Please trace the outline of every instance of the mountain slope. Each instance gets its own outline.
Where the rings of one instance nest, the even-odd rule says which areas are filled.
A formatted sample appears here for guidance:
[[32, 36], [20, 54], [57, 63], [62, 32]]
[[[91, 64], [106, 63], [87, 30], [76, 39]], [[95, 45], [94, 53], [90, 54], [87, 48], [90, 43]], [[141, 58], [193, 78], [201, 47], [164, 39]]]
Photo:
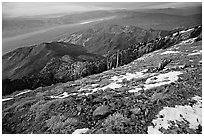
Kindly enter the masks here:
[[[13, 58], [10, 63], [6, 63], [7, 68], [3, 70], [9, 73], [7, 76], [13, 72], [19, 75], [15, 80], [12, 80], [12, 76], [3, 80], [3, 95], [7, 95], [12, 93], [15, 91], [25, 89], [34, 89], [41, 86], [47, 86], [53, 84], [75, 80], [92, 74], [96, 74], [112, 68], [127, 64], [137, 58], [145, 54], [161, 48], [166, 48], [183, 40], [190, 37], [195, 37], [199, 35], [201, 31], [201, 27], [194, 28], [190, 29], [186, 32], [185, 31], [177, 32], [179, 30], [173, 30], [170, 35], [166, 36], [162, 38], [156, 38], [156, 40], [152, 40], [148, 43], [144, 42], [137, 44], [137, 42], [132, 44], [124, 49], [123, 50], [117, 49], [117, 52], [108, 52], [105, 58], [103, 57], [88, 53], [85, 54], [85, 55], [77, 53], [78, 51], [75, 52], [77, 46], [73, 46], [71, 51], [71, 45], [69, 51], [66, 51], [65, 46], [68, 46], [62, 42], [51, 42], [46, 45], [50, 50], [55, 49], [56, 52], [54, 57], [51, 51], [52, 56], [47, 56], [46, 53], [39, 54], [36, 56], [40, 58], [33, 61], [29, 61], [33, 59], [33, 55], [26, 58], [22, 61], [20, 57], [15, 59], [18, 60], [20, 58], [21, 62], [17, 64]], [[112, 31], [115, 33], [121, 33], [121, 26], [117, 27], [113, 27]], [[39, 55], [44, 55], [45, 62], [41, 63], [37, 62], [38, 65], [35, 65], [36, 60], [44, 59]], [[8, 55], [5, 55], [5, 62], [10, 61], [10, 57], [12, 53], [8, 53]], [[159, 35], [165, 35], [169, 33], [164, 31], [159, 31]], [[154, 30], [150, 30], [151, 34], [147, 35], [146, 39], [147, 38], [151, 38]], [[128, 29], [126, 30], [122, 30], [126, 32], [133, 29]], [[35, 46], [39, 48], [39, 52], [41, 46]], [[128, 28], [132, 26], [127, 26], [124, 28]], [[23, 55], [23, 52], [20, 52], [20, 55]], [[25, 73], [19, 73], [20, 70]], [[65, 52], [70, 54], [62, 54]], [[75, 58], [74, 56], [74, 52], [76, 53]], [[25, 61], [27, 63], [21, 63]], [[82, 49], [83, 47], [78, 46]], [[33, 65], [34, 63], [33, 67], [29, 67]], [[47, 51], [43, 49], [43, 51]]]
[[[3, 128], [3, 133], [74, 133], [115, 134], [127, 133], [132, 134], [157, 133], [168, 133], [172, 134], [187, 133], [202, 133], [202, 64], [202, 50], [201, 31], [197, 31], [193, 28], [184, 31], [180, 31], [180, 36], [175, 33], [170, 37], [165, 37], [171, 41], [171, 40], [178, 36], [181, 41], [170, 47], [167, 44], [165, 48], [147, 54], [126, 65], [107, 71], [70, 82], [57, 84], [47, 87], [43, 87], [33, 90], [27, 90], [4, 97], [3, 102], [2, 124]], [[151, 47], [148, 43], [145, 50]], [[197, 30], [202, 28], [198, 26]]]
[[[65, 55], [69, 55], [72, 59], [74, 58], [79, 60], [78, 56], [83, 55], [88, 56], [89, 54], [87, 53], [85, 48], [71, 44], [67, 43], [53, 42], [51, 43], [43, 43], [38, 45], [27, 47], [25, 47], [19, 48], [15, 50], [4, 55], [3, 58], [2, 62], [3, 68], [2, 67], [3, 73], [3, 79], [6, 78], [13, 79], [22, 78], [20, 77], [31, 75], [42, 70], [46, 64], [46, 63], [50, 61], [50, 59], [55, 58], [61, 57]], [[95, 56], [91, 57], [94, 58]]]
[[95, 25], [94, 27], [87, 30], [71, 34], [70, 36], [59, 39], [59, 41], [68, 42], [75, 44], [84, 46], [88, 51], [88, 52], [102, 55], [106, 55], [108, 51], [110, 52], [114, 52], [118, 50], [128, 48], [128, 46], [142, 42], [147, 42], [155, 39], [161, 37], [168, 35], [168, 31], [150, 30], [146, 30], [135, 26], [131, 26], [109, 25], [99, 26], [101, 25]]

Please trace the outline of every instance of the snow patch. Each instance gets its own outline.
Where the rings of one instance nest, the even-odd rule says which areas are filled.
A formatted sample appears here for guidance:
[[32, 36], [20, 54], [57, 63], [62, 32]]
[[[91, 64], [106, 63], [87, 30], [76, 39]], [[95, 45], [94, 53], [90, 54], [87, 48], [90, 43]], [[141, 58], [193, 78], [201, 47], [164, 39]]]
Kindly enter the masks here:
[[190, 29], [181, 31], [180, 30], [180, 34], [192, 31], [195, 29], [193, 28]]
[[69, 94], [66, 92], [64, 92], [64, 93], [57, 96], [50, 96], [50, 98], [61, 99], [65, 98], [72, 95], [77, 95], [79, 93], [73, 93]]
[[173, 34], [173, 37], [177, 35], [177, 32]]
[[192, 52], [198, 52], [200, 50], [195, 49], [197, 50], [193, 50]]
[[71, 134], [82, 134], [86, 133], [89, 129], [88, 128], [84, 128], [82, 129], [77, 129]]
[[188, 56], [197, 55], [198, 55], [202, 54], [202, 50], [199, 51], [194, 53], [188, 54]]
[[153, 51], [153, 53], [157, 53], [161, 51], [163, 49], [158, 49], [160, 50]]
[[85, 47], [85, 43], [89, 41], [91, 38], [87, 38], [83, 43], [84, 48]]
[[147, 69], [145, 69], [139, 72], [145, 73], [149, 70]]
[[[134, 78], [138, 79], [139, 78], [143, 78], [151, 75], [153, 74], [145, 74], [143, 73], [148, 71], [148, 69], [144, 69], [143, 71], [137, 72], [133, 74], [134, 73], [126, 73], [126, 75], [114, 76], [109, 79], [113, 81], [113, 82], [101, 88], [99, 87], [97, 88], [96, 86], [98, 86], [98, 84], [92, 84], [92, 87], [96, 87], [96, 88], [93, 89], [87, 86], [78, 90], [80, 92], [84, 90], [89, 90], [90, 92], [82, 94], [84, 95], [88, 95], [93, 93], [99, 90], [104, 90], [108, 88], [115, 89], [123, 87], [121, 86], [123, 85], [118, 83], [121, 83], [124, 79], [129, 80], [130, 80]], [[134, 91], [137, 90], [138, 90], [136, 87]]]
[[102, 88], [100, 89], [104, 90], [108, 88], [114, 89], [122, 87], [122, 85], [120, 84], [118, 84], [115, 82], [111, 83], [109, 85], [105, 86]]
[[144, 89], [149, 89], [160, 86], [167, 84], [169, 84], [178, 80], [178, 75], [182, 74], [182, 72], [174, 71], [175, 72], [164, 73], [166, 74], [161, 74], [157, 76], [153, 76], [153, 77], [147, 79], [144, 86]]
[[180, 49], [180, 48], [175, 46], [174, 49]]
[[[83, 95], [88, 95], [93, 93], [99, 90], [104, 90], [108, 88], [114, 89], [121, 88], [122, 86], [122, 84], [120, 84], [124, 79], [128, 80], [135, 79], [143, 79], [148, 78], [144, 84], [140, 84], [139, 86], [134, 86], [136, 87], [128, 91], [131, 93], [137, 92], [140, 90], [145, 89], [143, 90], [149, 89], [160, 86], [167, 84], [169, 84], [178, 80], [178, 75], [182, 74], [182, 72], [174, 71], [176, 72], [171, 72], [163, 74], [153, 73], [145, 73], [143, 72], [147, 72], [148, 69], [146, 69], [144, 70], [139, 72], [133, 73], [126, 73], [126, 75], [114, 76], [109, 79], [113, 81], [113, 82], [101, 88], [102, 87], [96, 87], [98, 84], [92, 84], [92, 86], [86, 86], [78, 90], [80, 92], [84, 90], [87, 90], [91, 92], [80, 94]], [[95, 87], [97, 88], [92, 89], [94, 88], [91, 87]], [[182, 65], [181, 67], [183, 67]]]
[[170, 126], [169, 122], [172, 121], [174, 122], [177, 127], [176, 121], [181, 121], [187, 123], [189, 123], [189, 128], [193, 129], [197, 129], [199, 125], [202, 125], [202, 97], [196, 96], [191, 99], [196, 101], [196, 102], [192, 107], [188, 105], [183, 106], [179, 105], [176, 105], [174, 109], [174, 107], [164, 107], [163, 110], [161, 110], [157, 116], [157, 119], [155, 119], [151, 122], [154, 124], [154, 128], [153, 126], [149, 126], [148, 129], [148, 134], [153, 134], [158, 133], [156, 134], [160, 134], [162, 133], [158, 130], [161, 128], [168, 129]]
[[111, 79], [110, 80], [118, 82], [121, 82], [125, 79], [129, 81], [129, 80], [134, 79], [143, 78], [149, 75], [152, 75], [150, 74], [143, 74], [148, 71], [148, 69], [144, 69], [144, 70], [138, 72], [132, 73], [126, 73], [126, 75], [116, 76], [111, 77]]
[[191, 44], [195, 42], [195, 39], [197, 39], [197, 37], [195, 38], [191, 38], [187, 40], [185, 40], [179, 43], [179, 45], [186, 44]]
[[112, 76], [110, 80], [115, 81], [122, 82], [121, 78], [120, 77], [122, 76], [113, 76], [113, 78]]
[[140, 91], [142, 89], [138, 88], [134, 88], [136, 89], [132, 89], [127, 92], [131, 93], [136, 93]]
[[[159, 74], [155, 73], [149, 73], [145, 74], [141, 72], [137, 72], [136, 74], [127, 73], [125, 76], [121, 77], [119, 77], [115, 76], [110, 79], [116, 82], [111, 83], [110, 85], [106, 86], [106, 88], [112, 86], [112, 89], [119, 88], [121, 87], [121, 85], [116, 83], [121, 82], [122, 82], [123, 78], [124, 79], [130, 80], [134, 78], [136, 79], [145, 78], [149, 77], [148, 78], [145, 83], [140, 85], [141, 86], [137, 86], [133, 89], [129, 90], [130, 93], [137, 92], [140, 90], [144, 89], [145, 90], [150, 89], [164, 85], [169, 84], [178, 80], [178, 75], [182, 74], [182, 72], [174, 71], [175, 72], [171, 72], [157, 75]], [[181, 68], [184, 66], [179, 66], [179, 68]]]
[[139, 85], [143, 87], [138, 87], [138, 85], [135, 89], [139, 91], [140, 90], [144, 89], [145, 90], [150, 89], [164, 85], [169, 84], [178, 80], [179, 77], [177, 76], [183, 73], [182, 72], [174, 71], [175, 72], [171, 72], [162, 74], [157, 75], [159, 74], [153, 73], [148, 75], [149, 78], [146, 80], [145, 84], [143, 84]]
[[154, 128], [153, 126], [149, 126], [148, 129], [148, 134], [162, 134], [159, 130]]
[[170, 54], [181, 53], [178, 51], [166, 51], [160, 54], [162, 55], [166, 54]]
[[152, 57], [154, 52], [146, 54], [141, 57], [135, 60], [139, 61], [142, 61], [150, 57]]
[[17, 96], [30, 92], [32, 90], [28, 90], [23, 92], [22, 92], [15, 95], [16, 96]]
[[1, 102], [6, 101], [13, 99], [14, 98], [6, 98], [1, 100], [3, 101]]
[[92, 87], [95, 87], [99, 85], [100, 84], [91, 84]]

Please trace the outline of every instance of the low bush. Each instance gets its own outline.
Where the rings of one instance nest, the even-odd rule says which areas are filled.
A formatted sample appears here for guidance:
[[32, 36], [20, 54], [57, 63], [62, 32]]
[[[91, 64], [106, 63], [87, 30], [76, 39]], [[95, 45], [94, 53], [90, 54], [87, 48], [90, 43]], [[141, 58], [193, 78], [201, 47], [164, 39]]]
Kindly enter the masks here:
[[117, 131], [121, 131], [125, 130], [125, 127], [130, 123], [130, 119], [129, 119], [122, 114], [120, 113], [115, 113], [115, 114], [108, 116], [107, 120], [106, 118], [103, 124], [104, 127], [111, 127], [111, 129]]
[[62, 115], [56, 115], [58, 116], [53, 116], [48, 120], [46, 122], [47, 128], [48, 126], [48, 131], [50, 131], [52, 133], [71, 133], [74, 129], [78, 123], [78, 120], [74, 118], [67, 118], [66, 120], [66, 117]]
[[39, 101], [35, 104], [30, 107], [30, 111], [34, 112], [36, 115], [35, 120], [36, 122], [44, 116], [42, 115], [51, 114], [55, 112], [55, 110], [53, 109], [58, 108], [60, 107], [58, 106], [64, 106], [62, 105], [66, 104], [70, 102], [65, 99], [55, 99], [53, 100], [47, 101], [43, 100]]

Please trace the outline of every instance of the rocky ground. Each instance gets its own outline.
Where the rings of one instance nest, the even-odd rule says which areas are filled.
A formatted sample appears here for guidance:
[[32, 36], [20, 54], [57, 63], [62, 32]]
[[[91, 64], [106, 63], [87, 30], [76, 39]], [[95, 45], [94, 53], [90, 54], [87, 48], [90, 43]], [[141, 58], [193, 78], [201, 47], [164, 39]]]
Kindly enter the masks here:
[[159, 134], [161, 133], [166, 134], [201, 134], [202, 132], [202, 41], [195, 41], [196, 38], [191, 38], [166, 49], [161, 49], [145, 55], [126, 65], [94, 75], [66, 83], [61, 83], [47, 87], [41, 87], [31, 91], [26, 89], [22, 92], [16, 92], [2, 99], [3, 110], [2, 115], [2, 119], [3, 133], [75, 133], [98, 134], [150, 134], [154, 133]]

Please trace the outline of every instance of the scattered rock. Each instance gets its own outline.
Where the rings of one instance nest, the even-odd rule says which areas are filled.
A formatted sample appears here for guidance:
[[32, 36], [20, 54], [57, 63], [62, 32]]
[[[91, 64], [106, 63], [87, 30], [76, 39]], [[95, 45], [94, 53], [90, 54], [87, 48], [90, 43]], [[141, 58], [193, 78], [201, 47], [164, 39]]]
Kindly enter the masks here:
[[94, 134], [104, 134], [105, 133], [103, 128], [98, 129], [95, 133], [94, 131]]
[[103, 99], [99, 97], [98, 97], [93, 100], [93, 104], [103, 103]]
[[141, 109], [138, 107], [135, 108], [130, 110], [132, 113], [136, 115], [141, 113]]
[[109, 126], [106, 130], [106, 134], [115, 134], [111, 128]]
[[162, 100], [166, 98], [167, 98], [168, 95], [163, 93], [164, 92], [158, 93], [155, 92], [150, 99], [151, 102], [156, 102], [154, 101], [159, 102], [157, 101]]

